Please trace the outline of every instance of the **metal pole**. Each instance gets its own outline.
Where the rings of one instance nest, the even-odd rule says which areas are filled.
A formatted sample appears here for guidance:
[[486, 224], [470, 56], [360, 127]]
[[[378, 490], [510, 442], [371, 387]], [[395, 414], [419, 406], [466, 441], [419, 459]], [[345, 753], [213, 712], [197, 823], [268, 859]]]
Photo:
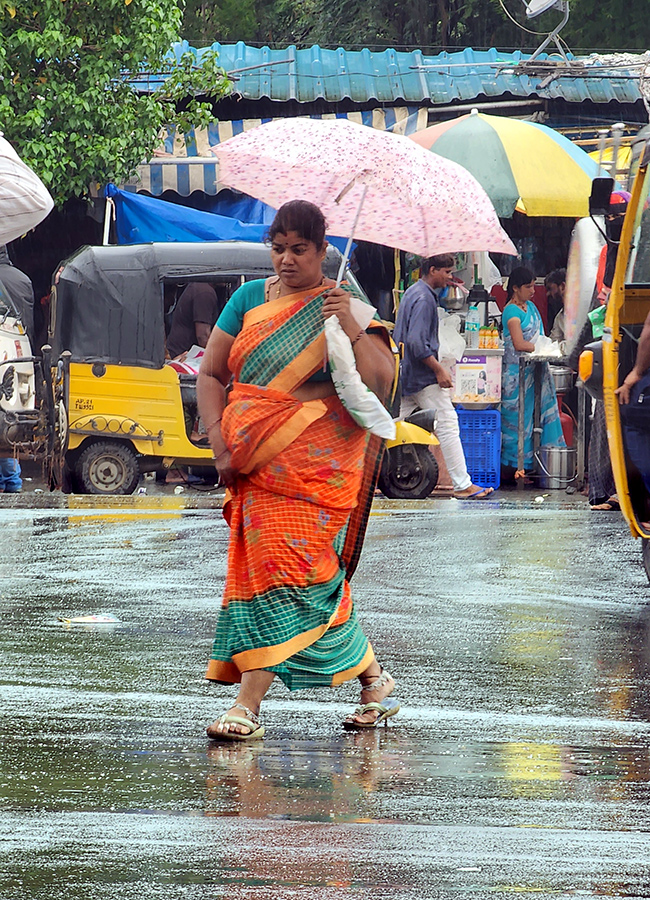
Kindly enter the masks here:
[[606, 147], [606, 142], [608, 134], [609, 133], [607, 129], [602, 129], [598, 131], [599, 140], [598, 145], [599, 158], [598, 156], [598, 165], [603, 171], [607, 171], [604, 162], [604, 155]]
[[622, 138], [625, 127], [624, 123], [619, 123], [612, 125], [611, 129], [613, 138], [613, 147], [612, 151], [613, 155], [613, 163], [611, 173], [615, 180], [617, 179], [619, 171], [618, 158]]
[[[533, 462], [534, 468], [538, 461], [542, 430], [541, 425], [541, 391], [542, 371], [543, 361], [536, 361], [533, 363], [534, 369], [534, 403], [533, 426]], [[539, 469], [537, 468], [537, 474], [539, 474]]]
[[[523, 472], [524, 466], [525, 417], [525, 371], [526, 361], [523, 356], [519, 358], [519, 385], [518, 408], [518, 445], [517, 468], [518, 472]], [[523, 490], [525, 480], [523, 476], [516, 480], [518, 489]]]
[[102, 245], [106, 246], [109, 244], [110, 230], [110, 225], [114, 207], [112, 199], [106, 196], [105, 203], [105, 208], [103, 228], [103, 234]]
[[576, 438], [576, 453], [577, 461], [576, 480], [576, 485], [579, 490], [584, 487], [585, 479], [585, 445], [586, 423], [586, 390], [583, 382], [578, 380], [576, 387], [578, 391], [577, 395], [578, 407]]
[[337, 276], [336, 287], [340, 286], [350, 254], [353, 237], [362, 209], [367, 191], [367, 184], [363, 184], [361, 196], [346, 246], [344, 255], [341, 261]]

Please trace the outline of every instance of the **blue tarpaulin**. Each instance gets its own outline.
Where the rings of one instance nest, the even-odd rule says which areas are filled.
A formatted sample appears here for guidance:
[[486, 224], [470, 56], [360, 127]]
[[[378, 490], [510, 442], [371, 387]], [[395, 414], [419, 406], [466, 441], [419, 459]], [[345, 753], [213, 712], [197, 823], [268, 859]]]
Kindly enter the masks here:
[[122, 190], [110, 183], [105, 189], [106, 196], [114, 201], [116, 213], [116, 239], [118, 244], [136, 244], [154, 242], [185, 242], [239, 240], [254, 242], [262, 242], [269, 225], [256, 223], [252, 224], [242, 222], [237, 219], [210, 212], [206, 212]]
[[[262, 242], [276, 213], [271, 207], [245, 195], [235, 198], [225, 194], [220, 207], [227, 215], [199, 210], [186, 206], [119, 189], [113, 183], [105, 186], [105, 195], [115, 203], [116, 227], [116, 242], [121, 245], [157, 242], [241, 241]], [[328, 235], [327, 240], [344, 253], [346, 239]], [[245, 222], [232, 216], [241, 216], [253, 221]]]

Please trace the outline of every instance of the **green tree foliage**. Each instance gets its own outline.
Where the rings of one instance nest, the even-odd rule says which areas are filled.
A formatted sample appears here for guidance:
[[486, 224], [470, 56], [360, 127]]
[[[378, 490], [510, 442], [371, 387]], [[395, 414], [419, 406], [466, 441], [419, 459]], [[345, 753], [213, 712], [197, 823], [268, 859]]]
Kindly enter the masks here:
[[[156, 146], [161, 127], [166, 123], [176, 124], [181, 130], [206, 123], [211, 116], [211, 105], [204, 101], [217, 99], [231, 88], [213, 53], [202, 55], [200, 64], [188, 53], [177, 63], [166, 59], [181, 23], [179, 0], [0, 0], [2, 27], [0, 33], [0, 74], [3, 82], [0, 97], [0, 127], [23, 159], [39, 174], [59, 205], [70, 197], [87, 195], [90, 184], [124, 180]], [[163, 87], [149, 94], [138, 94], [133, 88], [128, 74], [144, 77], [164, 71], [170, 76]]]
[[258, 4], [253, 0], [198, 0], [187, 0], [183, 17], [183, 36], [192, 46], [205, 47], [218, 40], [223, 42], [252, 41], [264, 40], [260, 36], [264, 30], [260, 26]]
[[478, 47], [520, 43], [523, 35], [504, 15], [498, 0], [239, 0], [233, 15], [234, 0], [188, 0], [183, 23], [183, 36], [198, 46], [204, 46], [216, 40], [224, 41], [237, 40], [303, 45], [316, 44], [327, 47], [382, 49], [386, 47], [436, 49], [464, 46]]
[[650, 46], [650, 6], [647, 0], [608, 0], [604, 3], [593, 0], [571, 0], [570, 5], [571, 15], [562, 35], [572, 49], [578, 48], [622, 50], [647, 50]]
[[[560, 20], [560, 12], [553, 10], [533, 19], [525, 18], [525, 0], [368, 0], [188, 0], [183, 22], [183, 36], [195, 46], [206, 46], [216, 41], [229, 42], [241, 40], [253, 43], [341, 46], [347, 49], [421, 48], [426, 52], [461, 47], [533, 50]], [[647, 48], [650, 44], [650, 20], [648, 0], [571, 0], [571, 16], [562, 36], [572, 49]], [[519, 29], [512, 19], [524, 26]]]

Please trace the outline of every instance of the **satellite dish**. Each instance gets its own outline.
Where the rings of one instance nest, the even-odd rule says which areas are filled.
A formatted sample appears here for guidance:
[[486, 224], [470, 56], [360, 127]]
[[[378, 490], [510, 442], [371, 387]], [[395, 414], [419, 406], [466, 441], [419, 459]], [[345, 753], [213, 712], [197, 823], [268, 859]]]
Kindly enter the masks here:
[[528, 18], [533, 18], [553, 8], [558, 2], [558, 0], [528, 0], [526, 7], [526, 14]]
[[564, 14], [562, 20], [548, 35], [527, 62], [529, 63], [536, 59], [539, 54], [547, 47], [549, 43], [554, 42], [560, 54], [566, 63], [570, 62], [563, 47], [558, 38], [558, 34], [567, 22], [569, 17], [569, 0], [524, 0], [527, 18], [533, 18], [542, 14], [552, 9], [556, 9]]

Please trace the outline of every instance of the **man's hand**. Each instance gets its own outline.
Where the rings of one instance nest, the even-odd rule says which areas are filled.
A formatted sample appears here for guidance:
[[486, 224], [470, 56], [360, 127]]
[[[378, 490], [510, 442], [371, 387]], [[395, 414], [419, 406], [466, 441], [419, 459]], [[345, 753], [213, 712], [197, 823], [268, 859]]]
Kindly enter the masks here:
[[629, 404], [630, 400], [630, 393], [633, 386], [640, 380], [641, 376], [637, 371], [635, 367], [628, 375], [621, 386], [615, 390], [615, 393], [618, 398], [621, 405]]
[[444, 388], [451, 388], [453, 384], [452, 378], [450, 372], [438, 361], [434, 355], [428, 357], [421, 360], [424, 364], [430, 368], [435, 375], [439, 387]]
[[451, 374], [445, 367], [438, 363], [438, 367], [434, 370], [439, 387], [444, 388], [450, 388], [453, 386], [453, 382]]

